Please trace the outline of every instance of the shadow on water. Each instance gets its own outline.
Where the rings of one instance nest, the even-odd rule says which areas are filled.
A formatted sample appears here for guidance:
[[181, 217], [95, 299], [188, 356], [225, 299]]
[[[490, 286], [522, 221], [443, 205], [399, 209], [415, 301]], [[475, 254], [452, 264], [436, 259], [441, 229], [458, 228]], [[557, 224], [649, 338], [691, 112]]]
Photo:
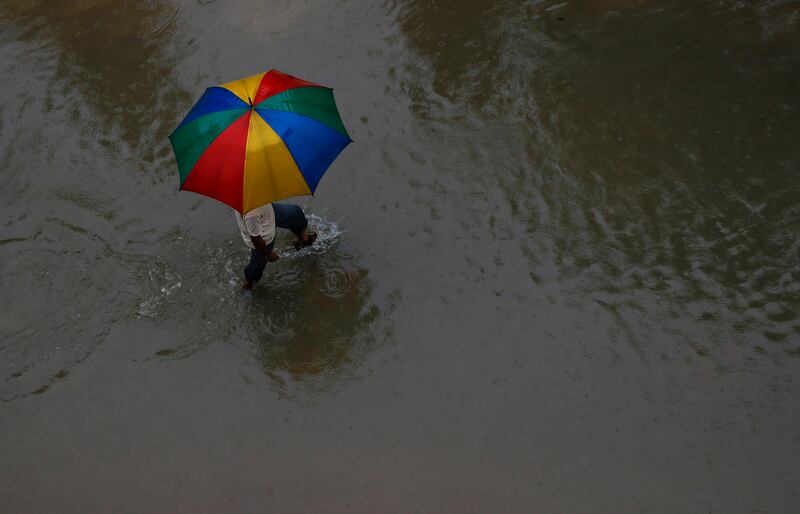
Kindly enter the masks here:
[[[597, 2], [396, 2], [390, 4], [413, 56], [400, 83], [421, 126], [421, 144], [439, 178], [426, 184], [432, 191], [451, 176], [449, 191], [484, 201], [499, 225], [517, 226], [524, 234], [517, 247], [528, 262], [531, 287], [553, 303], [587, 309], [585, 298], [613, 320], [609, 336], [627, 338], [643, 359], [712, 356], [722, 369], [748, 364], [734, 348], [744, 345], [753, 356], [766, 353], [779, 360], [800, 352], [799, 261], [796, 228], [800, 223], [796, 127], [800, 125], [800, 7], [789, 1], [764, 4], [624, 1]], [[450, 23], [454, 19], [473, 20], [465, 25]], [[500, 197], [491, 195], [499, 184]]]

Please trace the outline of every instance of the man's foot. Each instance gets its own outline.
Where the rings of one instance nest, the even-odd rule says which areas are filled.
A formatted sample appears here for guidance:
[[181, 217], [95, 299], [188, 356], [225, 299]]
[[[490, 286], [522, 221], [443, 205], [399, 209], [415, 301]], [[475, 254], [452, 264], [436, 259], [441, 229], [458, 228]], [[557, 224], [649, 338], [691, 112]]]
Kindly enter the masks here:
[[244, 281], [242, 285], [242, 289], [245, 290], [250, 290], [252, 289], [254, 285], [253, 283], [248, 281]]
[[308, 233], [304, 231], [301, 235], [298, 236], [298, 239], [295, 245], [296, 250], [300, 250], [301, 248], [311, 246], [315, 242], [317, 238], [317, 234], [312, 232], [313, 233]]

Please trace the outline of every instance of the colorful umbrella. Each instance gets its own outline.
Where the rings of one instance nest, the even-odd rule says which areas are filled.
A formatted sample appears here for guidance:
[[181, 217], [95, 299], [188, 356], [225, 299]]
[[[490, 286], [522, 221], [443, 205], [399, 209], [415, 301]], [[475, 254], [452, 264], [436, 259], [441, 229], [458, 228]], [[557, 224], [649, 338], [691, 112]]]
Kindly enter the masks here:
[[212, 197], [243, 213], [268, 203], [293, 196], [313, 194], [327, 168], [351, 140], [338, 113], [331, 89], [274, 70], [218, 86], [208, 88], [186, 117], [169, 137], [178, 163], [181, 189]]

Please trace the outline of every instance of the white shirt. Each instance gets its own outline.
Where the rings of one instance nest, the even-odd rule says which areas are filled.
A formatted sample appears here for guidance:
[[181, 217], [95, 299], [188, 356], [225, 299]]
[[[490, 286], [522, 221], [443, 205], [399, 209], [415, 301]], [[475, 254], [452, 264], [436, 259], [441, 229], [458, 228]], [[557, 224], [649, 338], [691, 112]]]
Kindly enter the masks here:
[[266, 204], [247, 213], [242, 217], [238, 212], [234, 210], [234, 214], [236, 218], [243, 240], [251, 248], [255, 248], [250, 236], [261, 236], [268, 245], [273, 241], [275, 233], [275, 214], [271, 204]]

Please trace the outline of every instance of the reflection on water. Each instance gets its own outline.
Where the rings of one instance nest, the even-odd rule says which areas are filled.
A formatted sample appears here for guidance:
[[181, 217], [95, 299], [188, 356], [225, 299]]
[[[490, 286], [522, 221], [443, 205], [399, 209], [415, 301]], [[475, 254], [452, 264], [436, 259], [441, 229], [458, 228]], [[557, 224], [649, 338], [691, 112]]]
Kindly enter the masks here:
[[[509, 77], [498, 74], [498, 66], [504, 58], [502, 45], [499, 40], [502, 34], [502, 22], [515, 16], [517, 11], [527, 3], [519, 0], [492, 2], [485, 2], [478, 0], [447, 0], [434, 2], [398, 2], [392, 8], [398, 12], [398, 25], [408, 36], [413, 49], [428, 59], [433, 66], [431, 88], [437, 94], [452, 100], [461, 98], [473, 107], [480, 108], [488, 101], [499, 101], [497, 87], [504, 83]], [[414, 95], [418, 86], [412, 86], [412, 100], [422, 100]], [[458, 24], [451, 23], [455, 19], [459, 20]]]
[[[185, 357], [214, 342], [244, 339], [253, 343], [268, 375], [276, 377], [285, 369], [284, 386], [314, 372], [320, 377], [344, 372], [375, 342], [375, 323], [381, 313], [373, 303], [367, 271], [335, 248], [339, 233], [336, 226], [313, 216], [322, 237], [315, 247], [284, 259], [250, 300], [239, 294], [239, 280], [247, 255], [242, 245], [209, 234], [201, 216], [174, 201], [175, 165], [166, 135], [206, 84], [194, 84], [191, 92], [183, 90], [175, 74], [175, 65], [193, 51], [193, 39], [180, 30], [182, 5], [173, 2], [92, 0], [79, 2], [2, 2], [0, 9], [4, 30], [0, 40], [0, 69], [8, 81], [0, 96], [0, 154], [2, 160], [3, 200], [9, 214], [0, 242], [0, 278], [3, 290], [0, 318], [0, 356], [5, 364], [0, 379], [0, 399], [10, 400], [45, 391], [68, 376], [72, 367], [84, 361], [121, 323], [150, 322], [176, 335], [173, 342], [158, 350], [160, 357]], [[278, 298], [264, 294], [273, 286]], [[227, 236], [238, 233], [233, 223]], [[195, 206], [211, 201], [197, 198]]]
[[[267, 502], [279, 512], [384, 510], [598, 512], [791, 511], [796, 456], [800, 295], [797, 126], [800, 107], [800, 6], [790, 1], [576, 0], [271, 2], [194, 0], [34, 2], [0, 1], [0, 181], [0, 290], [0, 395], [4, 421], [0, 494], [8, 511], [111, 512], [122, 510], [248, 511]], [[272, 65], [333, 85], [358, 143], [342, 159], [313, 206], [331, 209], [348, 236], [335, 235], [318, 251], [293, 253], [285, 234], [279, 240], [282, 257], [252, 294], [241, 294], [239, 280], [248, 255], [229, 212], [210, 200], [175, 192], [176, 172], [166, 136], [209, 82], [233, 79]], [[163, 483], [151, 466], [172, 470], [180, 482]], [[74, 495], [96, 477], [97, 495]], [[41, 494], [24, 494], [33, 482], [43, 485]], [[322, 456], [312, 474], [303, 463]]]
[[[408, 60], [415, 84], [406, 88], [430, 146], [423, 154], [447, 144], [449, 162], [436, 168], [436, 174], [465, 178], [471, 185], [454, 185], [473, 197], [500, 185], [508, 211], [491, 207], [500, 227], [510, 223], [525, 235], [517, 244], [529, 263], [532, 287], [546, 290], [551, 301], [582, 307], [585, 297], [614, 320], [611, 338], [627, 338], [643, 358], [711, 356], [723, 371], [751, 365], [730, 347], [744, 345], [754, 359], [766, 352], [781, 360], [800, 351], [800, 299], [796, 293], [800, 277], [796, 231], [800, 218], [795, 202], [800, 195], [796, 127], [800, 126], [800, 22], [796, 1], [765, 4], [619, 1], [597, 2], [407, 2], [395, 6], [399, 24], [419, 61]], [[490, 206], [500, 199], [487, 195]]]
[[138, 269], [155, 259], [144, 249], [160, 237], [152, 227], [143, 225], [137, 171], [169, 156], [169, 147], [159, 113], [185, 95], [174, 85], [171, 76], [174, 56], [169, 53], [174, 32], [175, 7], [163, 2], [119, 2], [98, 0], [81, 2], [2, 2], [0, 14], [4, 29], [0, 41], [0, 65], [6, 86], [0, 94], [0, 139], [4, 205], [7, 216], [2, 245], [2, 328], [4, 335], [0, 348], [4, 362], [3, 399], [15, 398], [62, 379], [73, 365], [83, 361], [106, 336], [114, 325], [129, 315]]
[[257, 349], [258, 358], [265, 370], [283, 392], [289, 394], [294, 386], [304, 387], [318, 392], [344, 382], [347, 375], [351, 374], [367, 350], [376, 345], [376, 327], [371, 326], [382, 316], [380, 309], [370, 301], [371, 287], [366, 270], [358, 268], [347, 262], [336, 262], [335, 255], [327, 254], [307, 259], [289, 269], [283, 269], [266, 286], [255, 290], [252, 303], [248, 307], [248, 332]]
[[[37, 99], [45, 104], [45, 112], [67, 109], [74, 118], [93, 117], [87, 135], [112, 148], [122, 142], [138, 149], [148, 163], [153, 161], [153, 142], [164, 140], [169, 128], [158, 123], [165, 109], [174, 109], [176, 105], [190, 101], [191, 94], [176, 87], [173, 69], [180, 56], [173, 41], [179, 7], [169, 2], [151, 0], [136, 2], [121, 2], [113, 0], [96, 0], [76, 2], [56, 2], [39, 0], [30, 2], [5, 2], [0, 12], [0, 18], [15, 28], [8, 34], [17, 39], [51, 47], [57, 51], [57, 63], [45, 96]], [[73, 91], [80, 93], [80, 100], [70, 95]], [[93, 109], [91, 113], [84, 112], [83, 105]], [[60, 100], [61, 96], [67, 97], [67, 103]]]
[[137, 315], [177, 334], [172, 346], [158, 350], [155, 355], [184, 359], [214, 342], [242, 339], [280, 391], [290, 397], [320, 393], [347, 382], [366, 353], [384, 339], [391, 326], [385, 317], [393, 308], [392, 298], [382, 310], [372, 300], [372, 286], [367, 270], [360, 267], [352, 257], [339, 253], [336, 238], [339, 233], [336, 225], [310, 214], [312, 229], [322, 236], [314, 247], [297, 252], [292, 249], [292, 238], [280, 233], [276, 249], [283, 257], [278, 263], [269, 265], [262, 280], [252, 293], [239, 292], [242, 271], [249, 255], [247, 248], [237, 241], [208, 252], [200, 259], [188, 265], [180, 259], [194, 247], [202, 247], [199, 241], [182, 236], [171, 259], [161, 257], [140, 267], [140, 283], [149, 283], [138, 303]]

